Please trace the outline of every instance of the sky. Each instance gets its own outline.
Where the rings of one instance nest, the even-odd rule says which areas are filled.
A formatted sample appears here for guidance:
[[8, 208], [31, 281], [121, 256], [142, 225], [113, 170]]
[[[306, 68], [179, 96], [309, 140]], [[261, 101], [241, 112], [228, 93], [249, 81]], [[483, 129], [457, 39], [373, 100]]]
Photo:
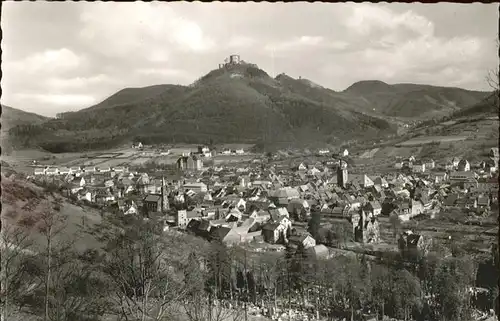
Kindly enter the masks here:
[[88, 107], [98, 103], [123, 88], [165, 84], [187, 85], [214, 69], [230, 54], [239, 54], [243, 60], [256, 64], [273, 77], [283, 72], [290, 76], [306, 78], [325, 87], [340, 91], [360, 80], [379, 80], [389, 83], [416, 83], [458, 87], [475, 90], [490, 90], [485, 79], [488, 71], [498, 67], [497, 33], [498, 29], [498, 4], [464, 4], [442, 3], [435, 4], [307, 3], [242, 3], [136, 2], [124, 3], [102, 2], [3, 2], [1, 25], [3, 31], [2, 48], [2, 104], [47, 116]]

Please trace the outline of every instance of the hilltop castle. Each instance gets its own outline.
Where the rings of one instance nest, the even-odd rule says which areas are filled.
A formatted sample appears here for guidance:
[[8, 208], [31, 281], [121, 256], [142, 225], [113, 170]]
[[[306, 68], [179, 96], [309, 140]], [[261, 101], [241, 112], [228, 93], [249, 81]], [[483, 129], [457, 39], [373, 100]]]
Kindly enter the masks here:
[[224, 63], [219, 63], [219, 69], [229, 68], [233, 66], [240, 65], [248, 65], [253, 67], [258, 68], [257, 65], [248, 63], [242, 60], [241, 61], [240, 55], [233, 54], [228, 57], [224, 59]]

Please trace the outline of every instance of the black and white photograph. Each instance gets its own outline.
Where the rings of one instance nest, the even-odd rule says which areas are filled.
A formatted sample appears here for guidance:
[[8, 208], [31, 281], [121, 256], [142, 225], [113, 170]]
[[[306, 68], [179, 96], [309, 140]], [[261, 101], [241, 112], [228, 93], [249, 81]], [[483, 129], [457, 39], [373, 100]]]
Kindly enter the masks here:
[[131, 2], [1, 1], [1, 127], [0, 321], [497, 321], [500, 313], [499, 204], [499, 3], [243, 2]]

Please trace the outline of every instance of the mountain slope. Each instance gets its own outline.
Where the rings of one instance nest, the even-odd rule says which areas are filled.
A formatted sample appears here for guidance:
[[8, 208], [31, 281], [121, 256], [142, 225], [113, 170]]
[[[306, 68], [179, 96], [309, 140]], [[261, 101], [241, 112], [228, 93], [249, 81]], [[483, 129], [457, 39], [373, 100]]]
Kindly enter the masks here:
[[494, 93], [477, 103], [469, 107], [465, 108], [453, 113], [452, 117], [455, 118], [464, 117], [487, 116], [498, 116], [499, 112], [499, 98], [498, 93]]
[[380, 81], [367, 81], [355, 83], [343, 92], [337, 92], [317, 85], [306, 79], [296, 79], [282, 74], [274, 78], [254, 65], [240, 64], [209, 72], [190, 86], [160, 85], [141, 88], [130, 88], [122, 90], [97, 105], [75, 112], [65, 113], [61, 119], [55, 119], [27, 129], [21, 126], [11, 130], [16, 146], [39, 146], [47, 150], [57, 152], [90, 149], [107, 148], [137, 139], [145, 143], [207, 143], [211, 142], [230, 143], [260, 143], [264, 144], [285, 143], [341, 142], [345, 140], [371, 138], [396, 132], [393, 122], [399, 121], [399, 117], [424, 118], [444, 114], [478, 103], [487, 93], [467, 91], [462, 89], [410, 84], [389, 85]]
[[[119, 92], [98, 105], [76, 112], [63, 114], [62, 119], [52, 120], [36, 129], [36, 139], [30, 142], [51, 151], [64, 151], [99, 148], [104, 148], [135, 139], [148, 143], [173, 142], [193, 143], [224, 142], [248, 142], [257, 143], [330, 141], [346, 138], [382, 134], [393, 130], [386, 120], [363, 114], [348, 106], [349, 102], [335, 96], [335, 92], [298, 82], [300, 88], [289, 88], [278, 79], [273, 79], [265, 72], [252, 65], [237, 65], [230, 68], [214, 70], [189, 87], [163, 85]], [[26, 133], [18, 133], [18, 141], [26, 142]], [[309, 92], [304, 87], [312, 88]]]
[[33, 113], [23, 111], [18, 109], [3, 105], [1, 105], [1, 113], [0, 120], [1, 124], [0, 131], [0, 144], [2, 148], [2, 153], [9, 153], [12, 148], [11, 142], [12, 140], [9, 134], [9, 129], [30, 126], [36, 126], [47, 122], [50, 118]]
[[4, 105], [1, 105], [1, 124], [2, 130], [7, 130], [11, 128], [19, 125], [34, 124], [39, 124], [44, 122], [50, 119], [49, 117], [42, 116], [35, 113], [26, 112], [21, 110]]
[[445, 115], [475, 104], [487, 97], [490, 93], [486, 92], [470, 91], [458, 88], [413, 84], [398, 84], [390, 85], [380, 81], [361, 81], [352, 85], [344, 91], [344, 93], [362, 98], [374, 108], [378, 112], [384, 115], [396, 117], [417, 118], [428, 119]]

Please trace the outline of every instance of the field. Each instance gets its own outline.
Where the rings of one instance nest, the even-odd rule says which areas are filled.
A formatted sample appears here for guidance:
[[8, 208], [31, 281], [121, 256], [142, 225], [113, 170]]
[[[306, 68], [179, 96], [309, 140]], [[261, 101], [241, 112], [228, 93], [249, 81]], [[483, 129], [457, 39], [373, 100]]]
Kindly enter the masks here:
[[235, 163], [246, 162], [251, 161], [254, 157], [255, 159], [255, 155], [250, 155], [246, 154], [248, 155], [218, 155], [212, 158], [215, 165], [218, 165], [226, 163]]
[[382, 147], [380, 148], [376, 148], [369, 150], [363, 152], [359, 157], [361, 159], [389, 159], [393, 160], [397, 157], [404, 157], [402, 158], [418, 155], [423, 147]]
[[401, 146], [413, 146], [425, 144], [429, 144], [437, 142], [441, 143], [442, 142], [453, 142], [466, 140], [468, 138], [465, 136], [428, 136], [424, 137], [419, 137], [411, 139], [405, 142], [398, 144]]

